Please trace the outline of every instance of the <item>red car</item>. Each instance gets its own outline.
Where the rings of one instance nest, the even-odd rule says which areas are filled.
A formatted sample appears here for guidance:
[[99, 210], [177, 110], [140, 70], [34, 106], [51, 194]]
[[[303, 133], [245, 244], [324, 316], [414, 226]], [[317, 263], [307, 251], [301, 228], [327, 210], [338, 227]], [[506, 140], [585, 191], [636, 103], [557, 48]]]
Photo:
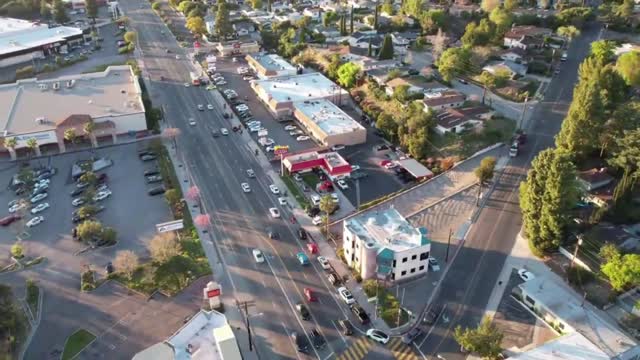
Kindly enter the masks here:
[[310, 242], [306, 244], [308, 245], [307, 246], [308, 250], [311, 254], [317, 254], [318, 252], [318, 247], [316, 243], [314, 242]]
[[304, 293], [307, 300], [307, 301], [312, 302], [313, 302], [317, 301], [317, 299], [314, 292], [309, 288], [304, 288]]
[[7, 226], [14, 222], [15, 221], [21, 218], [20, 216], [15, 214], [12, 214], [0, 219], [0, 225], [3, 226]]
[[386, 166], [386, 165], [391, 163], [391, 160], [383, 160], [378, 164], [382, 167]]

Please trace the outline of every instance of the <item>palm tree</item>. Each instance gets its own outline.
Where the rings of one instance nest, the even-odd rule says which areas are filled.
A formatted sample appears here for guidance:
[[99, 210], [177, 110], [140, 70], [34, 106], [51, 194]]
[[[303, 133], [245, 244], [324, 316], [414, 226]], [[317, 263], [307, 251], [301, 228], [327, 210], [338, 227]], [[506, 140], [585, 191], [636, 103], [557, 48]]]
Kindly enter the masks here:
[[319, 209], [325, 213], [325, 235], [328, 236], [329, 234], [328, 228], [329, 222], [329, 215], [335, 210], [337, 205], [336, 204], [333, 199], [330, 195], [324, 195], [320, 200]]
[[26, 141], [26, 145], [29, 150], [29, 157], [31, 157], [35, 151], [36, 156], [40, 156], [41, 155], [39, 146], [37, 140], [34, 138], [30, 138]]
[[4, 141], [4, 146], [9, 150], [10, 154], [12, 160], [15, 161], [17, 156], [16, 155], [15, 149], [17, 145], [17, 141], [15, 137], [11, 137], [13, 138], [5, 138]]
[[97, 147], [97, 141], [94, 134], [95, 128], [95, 124], [92, 120], [84, 125], [83, 130], [86, 135], [89, 136], [90, 139], [93, 147]]
[[75, 129], [76, 128], [69, 128], [64, 131], [64, 139], [70, 142], [70, 143], [74, 144], [77, 139], [77, 135]]

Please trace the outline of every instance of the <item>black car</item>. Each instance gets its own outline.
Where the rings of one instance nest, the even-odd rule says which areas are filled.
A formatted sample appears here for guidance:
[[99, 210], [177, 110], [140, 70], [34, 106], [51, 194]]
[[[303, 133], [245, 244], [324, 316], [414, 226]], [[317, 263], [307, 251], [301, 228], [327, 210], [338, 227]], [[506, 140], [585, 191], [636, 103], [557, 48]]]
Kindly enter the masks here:
[[155, 155], [155, 153], [149, 150], [140, 150], [142, 151], [138, 151], [138, 157], [141, 158], [146, 155], [156, 156]]
[[148, 176], [155, 175], [159, 174], [159, 170], [157, 169], [148, 169], [150, 170], [146, 170], [143, 174], [145, 177]]
[[299, 228], [298, 231], [298, 235], [300, 240], [306, 240], [308, 238], [307, 233], [303, 228]]
[[296, 304], [296, 308], [303, 320], [309, 320], [311, 319], [311, 315], [305, 304], [301, 303], [297, 303], [299, 304]]
[[75, 197], [83, 193], [85, 189], [86, 188], [76, 188], [69, 194], [73, 197]]
[[319, 349], [323, 348], [326, 343], [325, 339], [322, 336], [315, 328], [310, 332], [310, 337], [314, 347], [317, 349]]
[[407, 345], [409, 345], [417, 338], [423, 334], [422, 330], [418, 327], [415, 327], [405, 334], [402, 338], [402, 342]]
[[353, 326], [349, 320], [345, 319], [340, 319], [342, 320], [338, 320], [338, 323], [341, 329], [342, 329], [342, 333], [347, 336], [349, 336], [353, 334], [353, 330], [354, 330]]
[[334, 272], [330, 272], [327, 276], [328, 280], [333, 286], [337, 286], [340, 285], [340, 280], [339, 276], [335, 273]]
[[155, 187], [148, 190], [148, 194], [151, 196], [160, 195], [160, 194], [164, 194], [166, 190], [165, 190], [164, 186], [158, 186], [160, 187]]
[[270, 239], [277, 239], [279, 238], [279, 234], [277, 232], [270, 228], [268, 228], [267, 231], [268, 235]]
[[353, 304], [352, 306], [351, 304], [351, 310], [352, 312], [362, 325], [369, 323], [370, 320], [364, 309], [357, 304]]
[[440, 306], [434, 306], [428, 311], [423, 320], [423, 322], [427, 324], [428, 325], [432, 325], [435, 323], [439, 316], [441, 311], [442, 310]]
[[321, 210], [317, 207], [309, 207], [306, 211], [307, 215], [311, 217], [314, 217], [320, 214]]
[[292, 332], [294, 333], [291, 333], [291, 337], [296, 345], [297, 351], [300, 352], [304, 353], [308, 353], [309, 349], [309, 345], [305, 336], [300, 334], [296, 332]]

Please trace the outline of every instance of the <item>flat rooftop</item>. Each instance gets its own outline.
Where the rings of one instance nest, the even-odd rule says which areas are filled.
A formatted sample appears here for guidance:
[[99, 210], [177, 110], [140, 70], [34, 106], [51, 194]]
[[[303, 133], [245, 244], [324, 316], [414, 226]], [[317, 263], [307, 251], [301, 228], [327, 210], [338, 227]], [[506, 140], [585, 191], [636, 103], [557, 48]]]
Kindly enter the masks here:
[[335, 135], [348, 133], [365, 128], [331, 101], [324, 99], [318, 100], [310, 100], [294, 103], [295, 109], [302, 113], [306, 118], [312, 121], [327, 135]]
[[323, 98], [331, 96], [338, 96], [340, 93], [345, 94], [347, 92], [320, 73], [314, 72], [305, 74], [290, 76], [275, 77], [271, 79], [263, 80], [256, 80], [255, 83], [258, 87], [263, 89], [269, 96], [277, 102], [293, 102]]
[[295, 71], [296, 68], [280, 56], [276, 54], [272, 54], [260, 55], [254, 54], [256, 55], [250, 55], [252, 58], [268, 71], [279, 71], [286, 70]]
[[292, 164], [309, 161], [321, 159], [328, 163], [331, 168], [336, 168], [334, 167], [349, 165], [349, 163], [341, 156], [336, 152], [330, 152], [320, 153], [316, 151], [308, 151], [310, 152], [305, 152], [289, 155], [284, 158]]
[[[103, 72], [76, 75], [46, 80], [29, 79], [19, 80], [15, 83], [0, 85], [0, 132], [6, 131], [10, 134], [24, 134], [56, 129], [56, 123], [65, 119], [71, 115], [78, 114], [89, 115], [95, 119], [105, 116], [115, 116], [144, 112], [139, 85], [130, 66], [110, 66]], [[60, 88], [54, 91], [54, 85]], [[45, 119], [40, 121], [36, 119]]]
[[360, 237], [359, 238], [364, 241], [367, 247], [374, 248], [379, 248], [386, 247], [395, 252], [399, 252], [425, 245], [429, 243], [425, 230], [414, 227], [395, 209], [390, 208], [383, 210], [374, 210], [352, 218], [345, 221], [345, 226]]
[[0, 20], [0, 55], [10, 54], [19, 51], [34, 48], [45, 45], [63, 41], [68, 37], [82, 35], [82, 30], [78, 28], [62, 26], [53, 28], [49, 28], [47, 24], [40, 24], [25, 20], [2, 17]]
[[538, 303], [542, 305], [557, 318], [562, 320], [609, 356], [613, 357], [637, 346], [637, 342], [617, 327], [613, 320], [606, 314], [585, 301], [572, 290], [542, 277], [537, 277], [518, 286]]
[[579, 333], [572, 333], [549, 341], [537, 347], [519, 354], [509, 356], [509, 359], [520, 360], [583, 360], [587, 359], [592, 360], [607, 360], [611, 359], [608, 355]]

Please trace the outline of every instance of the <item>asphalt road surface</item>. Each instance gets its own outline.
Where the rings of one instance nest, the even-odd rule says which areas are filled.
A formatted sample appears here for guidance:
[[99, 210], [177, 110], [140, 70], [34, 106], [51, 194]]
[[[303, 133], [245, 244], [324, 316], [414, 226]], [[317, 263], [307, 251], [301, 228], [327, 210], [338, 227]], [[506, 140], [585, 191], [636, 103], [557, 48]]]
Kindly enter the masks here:
[[446, 309], [436, 324], [428, 330], [426, 337], [418, 341], [421, 350], [427, 355], [435, 356], [439, 355], [447, 360], [464, 358], [459, 346], [453, 338], [453, 329], [458, 325], [465, 327], [475, 327], [483, 315], [493, 288], [522, 225], [518, 195], [520, 182], [524, 180], [532, 159], [539, 152], [554, 145], [554, 137], [558, 132], [572, 98], [573, 88], [577, 80], [577, 68], [588, 53], [591, 42], [595, 41], [600, 34], [600, 27], [595, 24], [583, 31], [583, 35], [572, 43], [569, 49], [569, 59], [561, 65], [561, 71], [552, 81], [542, 102], [536, 107], [529, 123], [525, 127], [528, 134], [527, 144], [517, 157], [512, 160], [498, 181], [496, 187], [467, 237], [464, 247], [460, 251], [442, 284], [441, 290], [434, 300], [436, 304], [446, 305]]
[[[335, 290], [328, 282], [322, 270], [313, 257], [310, 266], [302, 267], [294, 255], [304, 247], [295, 235], [296, 227], [290, 223], [288, 208], [278, 205], [277, 197], [268, 190], [270, 181], [257, 162], [251, 149], [239, 134], [230, 131], [229, 136], [211, 137], [212, 129], [231, 128], [229, 121], [223, 118], [221, 108], [214, 100], [213, 95], [202, 87], [186, 87], [192, 67], [184, 52], [161, 21], [151, 10], [146, 0], [120, 3], [137, 34], [146, 76], [150, 78], [151, 85], [149, 89], [154, 106], [163, 106], [167, 122], [182, 131], [177, 140], [178, 151], [194, 182], [198, 186], [203, 199], [203, 206], [212, 218], [214, 238], [220, 251], [228, 276], [221, 284], [224, 289], [233, 289], [238, 301], [251, 301], [251, 326], [257, 351], [262, 359], [281, 358], [302, 358], [308, 356], [297, 353], [289, 336], [292, 331], [307, 335], [315, 327], [325, 338], [328, 344], [323, 349], [310, 351], [309, 357], [324, 359], [332, 358], [350, 346], [348, 341], [337, 331], [335, 320], [349, 316], [346, 306], [337, 298]], [[319, 301], [308, 306], [313, 317], [308, 321], [302, 320], [295, 309], [296, 303], [304, 301], [304, 287], [314, 288]], [[255, 247], [265, 252], [266, 262], [261, 264], [255, 262], [251, 252]], [[268, 240], [265, 228], [270, 228], [280, 233], [280, 240]], [[282, 219], [271, 219], [268, 209], [274, 207], [280, 209]], [[197, 111], [197, 104], [213, 104], [216, 110]], [[244, 193], [240, 187], [242, 182], [250, 183], [252, 192]], [[249, 179], [245, 171], [252, 168], [258, 178]], [[190, 119], [194, 119], [196, 126], [189, 126]], [[204, 247], [213, 245], [203, 240]], [[215, 260], [210, 258], [213, 268]]]

